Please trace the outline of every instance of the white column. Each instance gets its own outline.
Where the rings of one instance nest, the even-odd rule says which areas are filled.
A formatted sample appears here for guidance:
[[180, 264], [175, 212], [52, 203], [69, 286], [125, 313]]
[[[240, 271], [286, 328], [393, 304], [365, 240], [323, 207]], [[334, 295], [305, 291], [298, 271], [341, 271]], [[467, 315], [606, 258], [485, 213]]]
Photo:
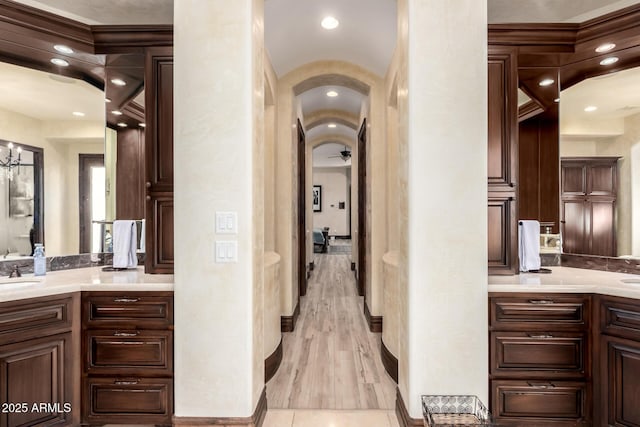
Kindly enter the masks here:
[[401, 92], [400, 155], [406, 167], [402, 181], [401, 204], [407, 209], [401, 220], [401, 267], [405, 269], [400, 284], [406, 298], [401, 304], [404, 313], [400, 361], [400, 389], [412, 417], [421, 418], [420, 396], [424, 394], [476, 394], [486, 405], [488, 387], [487, 284], [487, 0], [408, 0], [399, 2], [400, 12], [407, 14], [400, 19], [399, 38], [405, 40], [406, 74], [399, 82]]
[[[263, 158], [260, 151], [263, 137], [263, 47], [262, 0], [179, 0], [174, 5], [174, 70], [175, 248], [175, 416], [180, 417], [247, 417], [252, 414], [264, 384], [262, 287], [263, 283]], [[237, 263], [215, 263], [215, 240], [237, 241]], [[215, 215], [217, 211], [237, 212], [237, 234], [215, 234]]]

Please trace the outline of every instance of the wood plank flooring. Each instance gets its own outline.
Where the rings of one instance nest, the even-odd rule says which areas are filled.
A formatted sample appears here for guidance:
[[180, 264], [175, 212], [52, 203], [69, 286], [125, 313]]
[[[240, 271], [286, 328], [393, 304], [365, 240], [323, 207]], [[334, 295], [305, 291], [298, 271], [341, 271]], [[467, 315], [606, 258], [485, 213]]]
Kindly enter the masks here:
[[301, 298], [301, 312], [294, 332], [283, 334], [284, 357], [279, 370], [267, 385], [268, 408], [305, 409], [393, 409], [395, 405], [395, 384], [385, 371], [380, 358], [380, 334], [369, 332], [363, 313], [363, 298], [357, 296], [355, 279], [350, 267], [350, 256], [346, 254], [315, 254], [315, 268], [309, 281], [307, 295]]

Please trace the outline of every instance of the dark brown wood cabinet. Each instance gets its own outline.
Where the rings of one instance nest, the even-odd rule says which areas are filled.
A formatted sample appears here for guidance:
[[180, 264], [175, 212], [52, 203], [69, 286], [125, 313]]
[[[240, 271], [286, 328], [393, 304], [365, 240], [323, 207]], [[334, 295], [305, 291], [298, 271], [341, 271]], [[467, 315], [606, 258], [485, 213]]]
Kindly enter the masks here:
[[537, 294], [491, 294], [489, 311], [490, 321], [490, 366], [489, 370], [490, 386], [490, 408], [499, 426], [590, 426], [592, 421], [591, 310], [591, 296], [564, 294], [541, 295]]
[[594, 157], [590, 158], [562, 158], [561, 163], [561, 230], [563, 237], [563, 252], [568, 253], [608, 256], [616, 256], [616, 231], [615, 227], [617, 187], [617, 163], [618, 157]]
[[73, 412], [79, 410], [79, 401], [74, 385], [74, 337], [72, 331], [74, 324], [74, 295], [62, 295], [58, 296], [8, 302], [0, 304], [0, 402], [4, 405], [0, 414], [0, 426], [33, 426], [71, 425], [80, 417]]
[[83, 422], [89, 424], [108, 424], [115, 423], [138, 424], [170, 424], [173, 411], [173, 298], [171, 292], [84, 292], [82, 298], [83, 371], [82, 380]]
[[517, 270], [517, 203], [518, 160], [517, 103], [517, 57], [516, 48], [489, 46], [488, 71], [488, 258], [489, 274], [514, 274]]
[[145, 210], [146, 220], [146, 251], [145, 272], [150, 273], [173, 273], [174, 257], [173, 188], [173, 46], [146, 48], [145, 71], [145, 118], [146, 122], [145, 133], [146, 206]]
[[599, 296], [600, 342], [599, 356], [600, 380], [599, 384], [600, 396], [599, 426], [634, 427], [640, 426], [640, 301], [621, 298]]

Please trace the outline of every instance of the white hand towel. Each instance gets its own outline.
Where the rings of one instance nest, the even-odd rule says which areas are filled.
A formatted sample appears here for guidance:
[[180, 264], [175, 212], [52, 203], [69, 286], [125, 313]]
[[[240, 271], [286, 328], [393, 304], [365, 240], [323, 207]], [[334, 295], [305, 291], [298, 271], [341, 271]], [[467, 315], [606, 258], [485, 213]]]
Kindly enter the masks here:
[[541, 265], [540, 254], [540, 226], [539, 221], [533, 220], [519, 220], [519, 233], [518, 238], [520, 265], [520, 272], [526, 272], [532, 270], [539, 270]]
[[113, 226], [113, 268], [132, 268], [137, 267], [136, 244], [136, 230], [135, 221], [131, 220], [115, 220]]

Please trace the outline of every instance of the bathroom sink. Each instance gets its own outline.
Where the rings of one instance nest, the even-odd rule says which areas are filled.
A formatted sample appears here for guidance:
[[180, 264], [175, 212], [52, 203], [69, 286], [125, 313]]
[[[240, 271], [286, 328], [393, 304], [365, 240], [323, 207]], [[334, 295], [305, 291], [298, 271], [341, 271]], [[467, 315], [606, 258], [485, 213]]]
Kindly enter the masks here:
[[42, 283], [38, 280], [28, 279], [13, 278], [11, 279], [6, 279], [0, 280], [0, 291], [4, 290], [13, 289], [17, 289], [34, 285]]
[[640, 286], [640, 278], [630, 278], [628, 279], [621, 279], [621, 282], [629, 284], [639, 284]]

